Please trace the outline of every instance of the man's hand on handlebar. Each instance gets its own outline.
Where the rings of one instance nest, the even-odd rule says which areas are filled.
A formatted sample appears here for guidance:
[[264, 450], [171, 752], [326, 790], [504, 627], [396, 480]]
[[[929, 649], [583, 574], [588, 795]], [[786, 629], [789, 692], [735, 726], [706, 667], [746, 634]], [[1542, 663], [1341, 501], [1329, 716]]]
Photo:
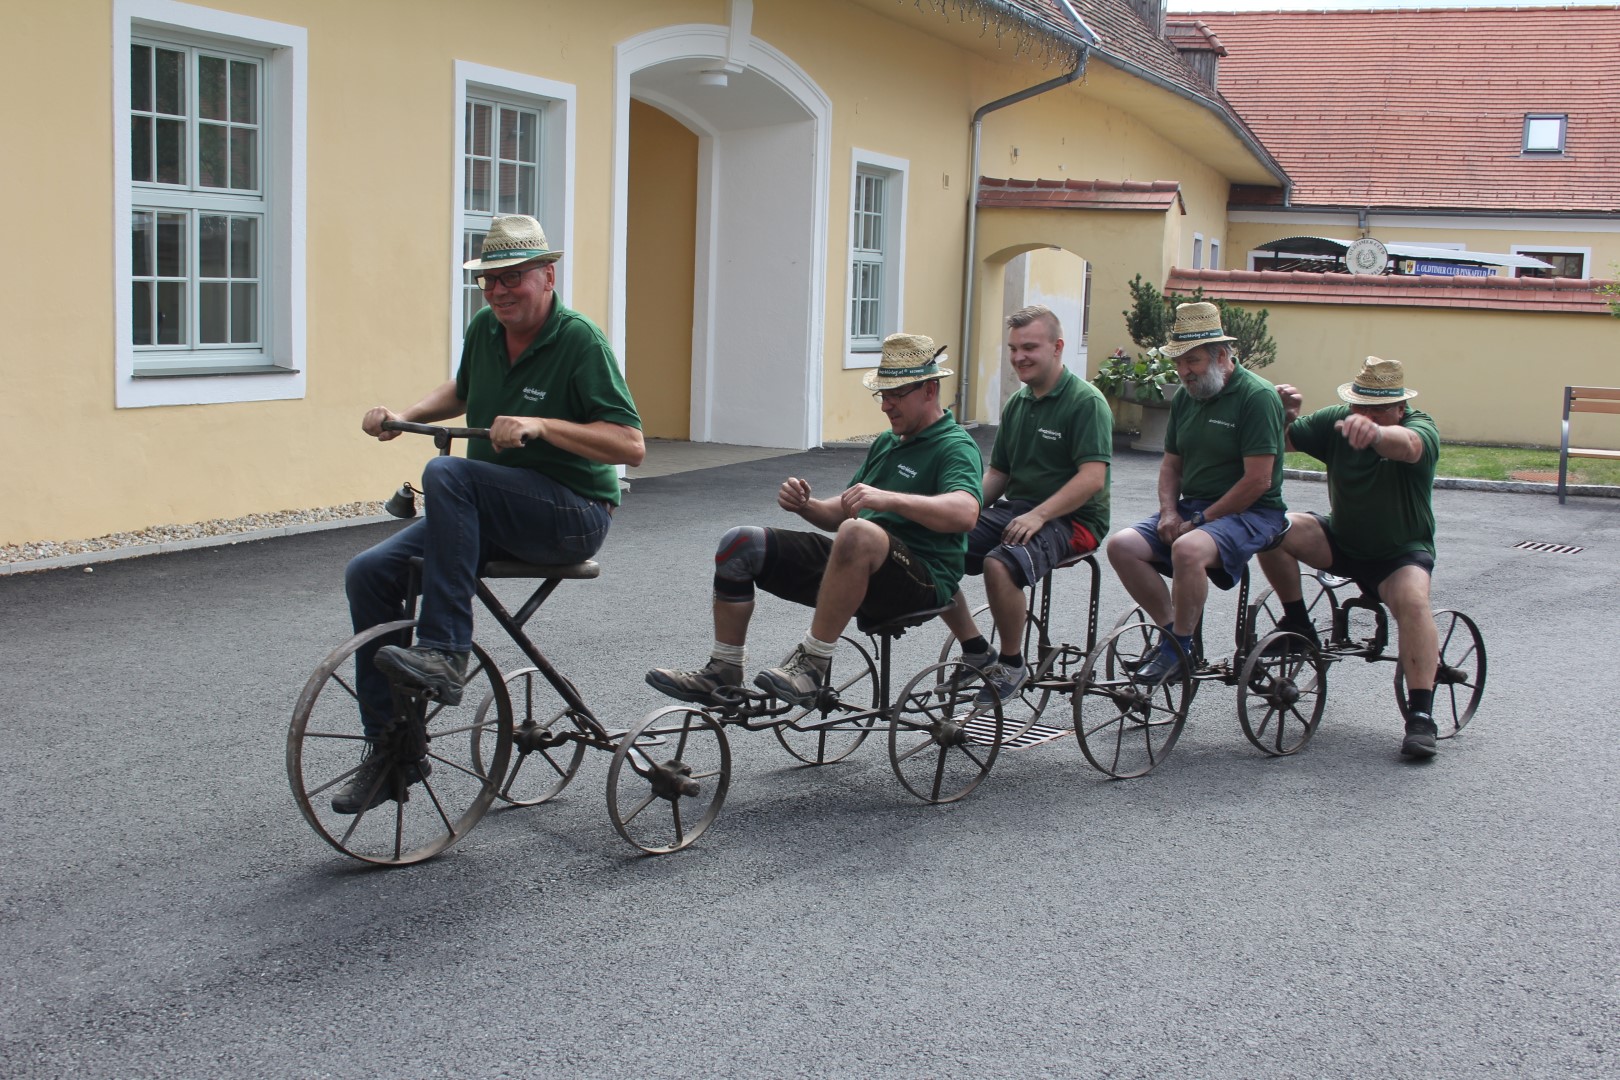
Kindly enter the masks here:
[[376, 406], [368, 411], [362, 419], [362, 429], [368, 435], [376, 438], [380, 441], [388, 441], [396, 438], [402, 433], [396, 430], [384, 430], [381, 425], [385, 421], [392, 420], [397, 421], [402, 419], [398, 414], [383, 406]]
[[489, 436], [494, 449], [503, 450], [516, 448], [531, 440], [537, 440], [543, 438], [544, 419], [531, 417], [497, 416], [489, 428]]

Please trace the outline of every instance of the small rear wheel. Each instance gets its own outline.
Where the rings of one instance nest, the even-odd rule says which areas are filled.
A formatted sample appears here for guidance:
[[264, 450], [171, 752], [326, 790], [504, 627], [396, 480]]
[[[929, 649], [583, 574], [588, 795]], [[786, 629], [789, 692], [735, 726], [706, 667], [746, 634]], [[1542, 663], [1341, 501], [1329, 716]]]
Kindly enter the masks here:
[[628, 730], [618, 743], [610, 767], [607, 788], [608, 810], [614, 827], [628, 843], [649, 854], [669, 853], [687, 847], [707, 830], [719, 813], [728, 791], [731, 768], [729, 745], [721, 724], [697, 707], [678, 705], [655, 710]]
[[[544, 676], [533, 666], [506, 673], [504, 680], [513, 711], [512, 758], [496, 797], [509, 804], [522, 807], [540, 804], [558, 795], [574, 779], [587, 749], [583, 742], [565, 737], [576, 730], [569, 711]], [[471, 755], [474, 767], [487, 773], [495, 747], [485, 724], [474, 725], [471, 735]], [[485, 697], [478, 714], [481, 720], [496, 701], [493, 694]]]
[[938, 804], [958, 801], [973, 791], [990, 772], [1004, 737], [1004, 722], [1000, 703], [990, 694], [984, 703], [976, 700], [986, 684], [980, 671], [954, 661], [926, 667], [907, 683], [890, 713], [889, 752], [892, 770], [903, 787], [922, 801]]
[[[871, 653], [853, 637], [844, 634], [837, 642], [829, 671], [829, 683], [814, 706], [792, 710], [773, 730], [779, 742], [796, 759], [815, 766], [841, 761], [855, 751], [875, 727], [879, 702], [879, 678]], [[847, 723], [839, 723], [840, 713], [871, 713], [865, 720]]]
[[[1456, 735], [1472, 718], [1482, 697], [1486, 681], [1487, 667], [1485, 646], [1477, 624], [1468, 616], [1459, 611], [1445, 609], [1434, 613], [1440, 650], [1434, 695], [1433, 716], [1441, 740]], [[1397, 702], [1404, 719], [1410, 719], [1405, 678], [1402, 666], [1397, 663], [1394, 684]]]
[[[1145, 776], [1166, 758], [1180, 735], [1192, 695], [1193, 682], [1188, 671], [1191, 660], [1171, 635], [1153, 623], [1122, 621], [1087, 655], [1072, 702], [1075, 730], [1083, 755], [1096, 769], [1115, 779]], [[1164, 641], [1183, 658], [1182, 670], [1152, 682], [1137, 678], [1136, 671], [1159, 649]]]
[[[504, 683], [488, 655], [475, 643], [461, 703], [454, 707], [402, 687], [394, 690], [391, 724], [380, 724], [381, 733], [368, 738], [361, 731], [355, 667], [355, 652], [382, 637], [396, 641], [415, 624], [408, 620], [372, 627], [339, 646], [315, 670], [298, 698], [288, 733], [286, 760], [290, 786], [299, 811], [321, 837], [339, 851], [363, 862], [392, 866], [421, 862], [450, 848], [473, 828], [494, 800], [506, 770], [511, 748], [511, 708]], [[334, 797], [358, 774], [370, 778], [365, 791], [354, 793], [359, 812], [342, 813], [333, 808]], [[485, 750], [483, 765], [475, 769], [465, 758], [466, 738], [475, 730]]]
[[[1043, 662], [1042, 643], [1047, 639], [1045, 628], [1032, 609], [1026, 615], [1021, 638], [1018, 644], [1019, 650], [1032, 677], [1026, 680], [1016, 699], [1008, 699], [1002, 703], [1007, 741], [1012, 742], [1024, 735], [1039, 722], [1050, 700], [1050, 692], [1042, 688], [1033, 676]], [[990, 607], [985, 603], [971, 613], [976, 625], [991, 627], [986, 638], [993, 653], [1001, 652], [999, 633], [992, 619], [988, 619]], [[956, 638], [947, 630], [938, 658], [940, 664], [953, 660], [953, 651], [960, 660], [960, 650]]]
[[[1302, 598], [1306, 605], [1308, 615], [1322, 645], [1326, 646], [1333, 640], [1334, 618], [1340, 604], [1335, 588], [1324, 582], [1318, 574], [1301, 575]], [[1271, 588], [1265, 588], [1253, 602], [1253, 640], [1257, 641], [1268, 636], [1278, 628], [1283, 616], [1282, 604]], [[1331, 578], [1336, 582], [1343, 579]]]
[[1280, 630], [1267, 635], [1252, 652], [1241, 668], [1238, 690], [1238, 717], [1244, 734], [1255, 747], [1271, 756], [1287, 756], [1298, 752], [1308, 743], [1319, 723], [1326, 700], [1328, 661], [1305, 636]]

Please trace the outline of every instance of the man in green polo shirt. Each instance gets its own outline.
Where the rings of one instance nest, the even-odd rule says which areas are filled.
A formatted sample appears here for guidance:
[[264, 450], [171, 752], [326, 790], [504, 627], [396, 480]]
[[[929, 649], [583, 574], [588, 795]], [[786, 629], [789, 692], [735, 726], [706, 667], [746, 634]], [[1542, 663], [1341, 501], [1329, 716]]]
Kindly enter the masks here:
[[1399, 752], [1409, 758], [1429, 758], [1435, 754], [1437, 730], [1431, 715], [1439, 646], [1429, 598], [1435, 556], [1432, 491], [1439, 449], [1439, 434], [1432, 417], [1405, 404], [1417, 394], [1405, 386], [1401, 362], [1368, 356], [1356, 379], [1337, 388], [1345, 404], [1328, 406], [1301, 417], [1302, 395], [1290, 384], [1277, 386], [1287, 422], [1287, 448], [1311, 454], [1326, 465], [1331, 515], [1290, 513], [1291, 528], [1280, 547], [1260, 554], [1259, 561], [1284, 609], [1278, 627], [1317, 639], [1302, 597], [1299, 562], [1355, 581], [1365, 595], [1379, 599], [1390, 611], [1397, 625], [1399, 658], [1408, 691], [1406, 731]]
[[1035, 304], [1007, 317], [1009, 362], [1023, 386], [1008, 399], [982, 482], [986, 506], [968, 539], [966, 573], [984, 575], [986, 593], [1001, 649], [998, 656], [980, 632], [961, 591], [943, 620], [962, 643], [962, 662], [984, 672], [986, 698], [992, 692], [1004, 702], [1015, 696], [1029, 676], [1021, 648], [1027, 609], [1025, 589], [1043, 579], [1063, 558], [1095, 550], [1109, 529], [1112, 415], [1102, 393], [1064, 367], [1061, 323], [1050, 309]]
[[[1169, 342], [1160, 350], [1175, 362], [1182, 387], [1172, 402], [1158, 484], [1159, 514], [1108, 538], [1108, 559], [1131, 596], [1157, 624], [1171, 628], [1158, 649], [1135, 673], [1141, 681], [1157, 682], [1180, 674], [1204, 607], [1210, 581], [1227, 590], [1237, 583], [1249, 558], [1272, 544], [1287, 526], [1281, 491], [1283, 460], [1283, 410], [1274, 386], [1237, 363], [1214, 304], [1200, 302], [1178, 305]], [[1172, 575], [1172, 588], [1166, 588], [1160, 574]]]
[[354, 815], [393, 797], [395, 786], [381, 781], [390, 764], [369, 751], [393, 723], [389, 681], [424, 690], [449, 705], [459, 704], [467, 672], [478, 568], [492, 556], [543, 564], [571, 564], [587, 559], [600, 547], [620, 498], [616, 464], [639, 465], [645, 455], [640, 420], [607, 340], [589, 319], [564, 307], [555, 295], [555, 262], [564, 253], [549, 249], [541, 226], [530, 216], [496, 217], [477, 258], [463, 265], [476, 272], [488, 306], [476, 314], [466, 330], [458, 374], [403, 411], [375, 406], [361, 420], [364, 432], [384, 442], [400, 434], [381, 427], [388, 419], [432, 423], [466, 415], [469, 426], [490, 428], [489, 441], [471, 440], [466, 457], [435, 456], [423, 471], [427, 516], [352, 559], [346, 571], [346, 586], [355, 632], [404, 617], [411, 560], [423, 559], [420, 609], [415, 646], [374, 643], [356, 653], [356, 691], [368, 740], [363, 765], [331, 798], [334, 812]]
[[966, 534], [979, 516], [981, 458], [973, 439], [940, 404], [940, 380], [952, 372], [938, 365], [933, 340], [922, 335], [894, 334], [885, 339], [879, 367], [862, 379], [879, 401], [892, 429], [878, 437], [846, 489], [830, 498], [813, 498], [808, 481], [790, 476], [778, 490], [778, 506], [835, 535], [745, 525], [729, 530], [721, 539], [716, 552], [713, 603], [714, 639], [708, 664], [697, 670], [654, 669], [646, 674], [648, 684], [673, 698], [701, 704], [723, 704], [741, 686], [756, 585], [775, 595], [815, 609], [809, 631], [781, 665], [759, 672], [754, 681], [762, 690], [799, 705], [809, 704], [826, 681], [836, 641], [856, 613], [883, 620], [948, 604], [962, 576]]

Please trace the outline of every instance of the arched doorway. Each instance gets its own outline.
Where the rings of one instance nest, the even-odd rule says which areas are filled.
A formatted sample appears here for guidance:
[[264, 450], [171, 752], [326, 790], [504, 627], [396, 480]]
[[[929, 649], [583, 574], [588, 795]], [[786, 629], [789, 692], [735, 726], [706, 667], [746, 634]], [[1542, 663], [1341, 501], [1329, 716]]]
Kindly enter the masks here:
[[[829, 101], [796, 65], [751, 36], [739, 51], [733, 27], [670, 27], [633, 38], [618, 47], [613, 221], [612, 337], [633, 386], [680, 387], [680, 352], [686, 358], [687, 436], [694, 441], [801, 448], [820, 444], [825, 265]], [[682, 350], [681, 329], [662, 326], [658, 306], [631, 307], [631, 282], [653, 280], [631, 259], [670, 258], [629, 236], [632, 219], [643, 219], [645, 188], [633, 206], [630, 178], [651, 175], [684, 155], [665, 122], [633, 102], [677, 121], [697, 140], [692, 212], [690, 347]], [[638, 373], [639, 364], [664, 365], [660, 372]], [[631, 343], [662, 342], [644, 354]]]
[[990, 254], [984, 261], [988, 269], [1001, 268], [1001, 288], [983, 295], [979, 315], [980, 357], [996, 359], [993, 369], [986, 365], [983, 399], [986, 419], [999, 419], [1001, 406], [1021, 385], [1004, 360], [1005, 317], [1023, 307], [1037, 304], [1053, 310], [1063, 328], [1063, 364], [1082, 379], [1088, 378], [1088, 336], [1090, 317], [1091, 263], [1065, 248], [1048, 245], [1023, 245]]

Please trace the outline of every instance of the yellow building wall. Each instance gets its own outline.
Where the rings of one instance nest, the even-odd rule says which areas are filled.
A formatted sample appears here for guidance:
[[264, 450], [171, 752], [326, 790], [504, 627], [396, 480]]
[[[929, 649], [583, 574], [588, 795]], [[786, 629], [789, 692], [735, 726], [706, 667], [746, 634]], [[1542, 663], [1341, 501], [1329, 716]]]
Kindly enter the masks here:
[[[1620, 232], [1583, 231], [1578, 228], [1560, 231], [1544, 231], [1513, 227], [1510, 220], [1507, 228], [1495, 229], [1436, 227], [1415, 228], [1380, 225], [1369, 232], [1383, 242], [1447, 245], [1462, 243], [1469, 251], [1510, 254], [1514, 245], [1552, 249], [1591, 248], [1588, 275], [1597, 278], [1620, 278]], [[1227, 227], [1234, 245], [1229, 256], [1222, 254], [1226, 269], [1248, 269], [1248, 253], [1263, 243], [1291, 236], [1313, 235], [1352, 241], [1359, 238], [1360, 232], [1351, 225], [1311, 225], [1245, 222], [1233, 222]]]
[[[1402, 361], [1408, 386], [1420, 392], [1413, 405], [1434, 416], [1445, 441], [1558, 446], [1564, 385], [1615, 385], [1614, 359], [1620, 344], [1620, 322], [1606, 315], [1358, 305], [1267, 303], [1269, 329], [1278, 344], [1278, 360], [1259, 373], [1274, 383], [1290, 383], [1302, 389], [1307, 410], [1338, 402], [1336, 388], [1354, 377], [1368, 354]], [[1614, 417], [1581, 417], [1581, 445], [1620, 448], [1620, 425]], [[1263, 305], [1244, 304], [1251, 311]]]
[[630, 106], [630, 169], [628, 199], [626, 310], [626, 354], [637, 358], [625, 373], [648, 436], [683, 440], [689, 437], [698, 157], [698, 137], [672, 117], [649, 105], [634, 100]]
[[[359, 417], [373, 404], [404, 408], [446, 377], [451, 360], [452, 181], [461, 148], [453, 146], [454, 62], [460, 60], [564, 82], [576, 88], [572, 238], [560, 270], [572, 286], [571, 304], [607, 328], [610, 296], [615, 43], [658, 27], [728, 22], [725, 0], [631, 0], [595, 5], [489, 0], [474, 6], [430, 0], [228, 0], [212, 7], [307, 29], [306, 394], [296, 401], [116, 409], [114, 289], [126, 287], [114, 260], [113, 182], [110, 64], [90, 61], [65, 80], [51, 49], [16, 49], [0, 71], [0, 136], [10, 148], [40, 147], [39, 160], [73, 165], [5, 169], [8, 205], [35, 208], [13, 217], [0, 276], [0, 318], [11, 332], [3, 363], [10, 391], [0, 413], [12, 442], [48, 465], [0, 473], [0, 543], [77, 538], [149, 526], [378, 499], [418, 472], [432, 448], [415, 437], [380, 446], [359, 432]], [[799, 65], [833, 99], [827, 233], [823, 432], [828, 440], [880, 430], [884, 423], [855, 370], [842, 369], [846, 311], [850, 153], [853, 146], [909, 160], [906, 329], [930, 334], [959, 352], [971, 110], [990, 99], [1050, 77], [1037, 63], [969, 51], [844, 1], [758, 0], [751, 31]], [[1101, 223], [1059, 242], [1096, 263], [1093, 341], [1113, 344], [1126, 281], [1138, 266], [1160, 280], [1185, 243], [1184, 232], [1225, 206], [1225, 181], [1121, 113], [1087, 101], [1083, 84], [996, 114], [988, 121], [984, 173], [1033, 177], [1176, 179], [1185, 185], [1189, 218], [1158, 222], [1151, 239]], [[78, 57], [111, 55], [112, 0], [19, 0], [7, 10], [33, 41], [73, 41]], [[67, 253], [77, 276], [69, 285], [18, 252]], [[993, 376], [1001, 348], [994, 340], [985, 360]], [[677, 431], [653, 404], [653, 424]], [[1022, 147], [1015, 168], [1004, 147]]]

